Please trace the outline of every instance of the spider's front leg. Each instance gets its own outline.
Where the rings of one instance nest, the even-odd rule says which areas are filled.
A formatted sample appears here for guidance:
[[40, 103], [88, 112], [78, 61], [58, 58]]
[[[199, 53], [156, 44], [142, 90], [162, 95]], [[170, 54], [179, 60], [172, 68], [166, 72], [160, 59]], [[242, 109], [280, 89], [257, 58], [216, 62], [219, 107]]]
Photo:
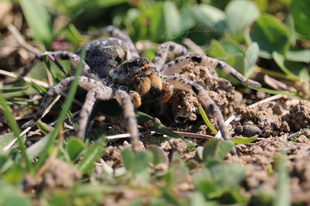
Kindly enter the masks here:
[[175, 89], [179, 89], [192, 90], [196, 93], [197, 97], [204, 107], [208, 109], [208, 110], [215, 118], [219, 127], [221, 134], [224, 140], [229, 140], [230, 138], [230, 134], [228, 129], [225, 125], [225, 122], [222, 114], [219, 108], [215, 103], [209, 96], [205, 90], [202, 86], [188, 79], [177, 76], [171, 76], [173, 75], [169, 76], [165, 76], [163, 79], [164, 82], [167, 82], [173, 85]]
[[169, 50], [170, 51], [171, 51], [178, 55], [186, 55], [187, 53], [187, 49], [183, 46], [174, 42], [169, 41], [171, 42], [166, 42], [160, 45], [152, 61], [156, 67], [157, 68], [161, 68], [164, 64], [167, 58]]
[[118, 102], [120, 104], [124, 111], [124, 115], [125, 121], [127, 124], [127, 130], [131, 136], [131, 140], [132, 148], [134, 152], [139, 151], [140, 149], [138, 134], [138, 129], [137, 131], [138, 126], [134, 110], [134, 104], [132, 103], [130, 95], [125, 91], [120, 89], [119, 89], [115, 92], [114, 96], [115, 95], [114, 97]]
[[237, 79], [237, 80], [250, 86], [259, 87], [261, 87], [261, 84], [257, 82], [246, 78], [232, 67], [225, 62], [220, 60], [209, 57], [205, 55], [193, 54], [189, 54], [191, 55], [187, 55], [179, 57], [174, 60], [171, 61], [163, 66], [160, 70], [161, 74], [166, 75], [170, 75], [174, 74], [182, 69], [183, 67], [191, 62], [195, 62], [203, 66], [220, 69], [224, 71], [232, 76]]
[[[38, 120], [42, 118], [43, 115], [47, 108], [56, 96], [60, 94], [61, 92], [66, 90], [72, 83], [74, 79], [74, 77], [68, 77], [49, 90], [46, 94], [37, 113], [34, 118], [26, 123], [20, 128], [25, 129], [28, 127], [32, 127]], [[80, 76], [78, 80], [78, 85], [87, 90], [91, 90], [92, 88], [97, 87], [99, 82], [90, 78], [84, 76]]]
[[[42, 55], [47, 55], [61, 70], [67, 74], [65, 69], [56, 61], [59, 60], [70, 60], [73, 66], [77, 68], [78, 65], [81, 60], [79, 56], [70, 52], [66, 51], [58, 51], [54, 52], [46, 52], [37, 54], [32, 60], [30, 60], [24, 68], [22, 73], [21, 76], [25, 76], [36, 64], [43, 61]], [[91, 70], [91, 68], [83, 61], [82, 75], [85, 76], [98, 80], [99, 78], [98, 74]]]
[[158, 99], [158, 104], [162, 104], [166, 102], [172, 97], [174, 89], [174, 86], [171, 84], [167, 82], [162, 82], [162, 87], [161, 94]]

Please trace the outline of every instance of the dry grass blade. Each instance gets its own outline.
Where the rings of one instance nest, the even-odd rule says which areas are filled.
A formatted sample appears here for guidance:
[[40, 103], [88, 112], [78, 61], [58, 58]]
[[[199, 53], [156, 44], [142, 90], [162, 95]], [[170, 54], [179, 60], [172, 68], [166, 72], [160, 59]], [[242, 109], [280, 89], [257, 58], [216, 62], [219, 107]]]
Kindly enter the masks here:
[[41, 52], [41, 51], [28, 44], [24, 39], [23, 36], [22, 36], [14, 25], [10, 24], [9, 26], [8, 24], [8, 29], [12, 34], [20, 45], [26, 49], [36, 54]]

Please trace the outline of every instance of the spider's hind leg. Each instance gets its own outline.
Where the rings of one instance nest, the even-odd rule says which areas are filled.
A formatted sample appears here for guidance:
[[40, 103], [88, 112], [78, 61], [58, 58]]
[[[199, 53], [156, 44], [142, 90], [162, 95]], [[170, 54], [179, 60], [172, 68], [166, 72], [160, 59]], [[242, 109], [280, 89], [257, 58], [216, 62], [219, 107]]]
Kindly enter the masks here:
[[215, 117], [217, 124], [218, 125], [223, 139], [225, 140], [229, 140], [230, 138], [230, 134], [227, 127], [226, 127], [224, 119], [222, 113], [219, 108], [215, 103], [210, 97], [202, 86], [188, 79], [182, 77], [176, 76], [171, 76], [164, 76], [163, 81], [167, 82], [173, 85], [175, 89], [178, 89], [193, 90], [197, 96], [197, 97], [204, 107], [205, 108]]
[[156, 67], [157, 69], [161, 68], [164, 64], [167, 58], [169, 50], [170, 51], [171, 51], [178, 55], [186, 55], [187, 53], [187, 49], [183, 46], [174, 42], [170, 41], [171, 42], [166, 42], [160, 45], [152, 61]]

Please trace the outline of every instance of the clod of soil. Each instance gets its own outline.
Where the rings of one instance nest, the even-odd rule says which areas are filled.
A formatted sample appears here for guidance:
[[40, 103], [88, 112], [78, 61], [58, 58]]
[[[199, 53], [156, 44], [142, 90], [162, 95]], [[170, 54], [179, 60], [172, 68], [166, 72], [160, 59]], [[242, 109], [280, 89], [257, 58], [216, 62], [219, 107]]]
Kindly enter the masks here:
[[[193, 80], [193, 81], [198, 83], [204, 87], [209, 95], [219, 107], [225, 118], [231, 115], [235, 112], [234, 107], [240, 103], [242, 99], [242, 94], [234, 90], [234, 88], [229, 81], [218, 77], [218, 76], [214, 69], [192, 63], [190, 63], [181, 71], [176, 75]], [[193, 91], [188, 91], [176, 90], [174, 94], [169, 101], [171, 105], [175, 121], [178, 122], [195, 121], [197, 118], [196, 114], [199, 114], [198, 101], [196, 95]], [[213, 117], [206, 112], [212, 124], [217, 128], [215, 121], [213, 121]]]
[[59, 187], [68, 188], [72, 187], [75, 181], [80, 179], [83, 177], [82, 176], [78, 170], [68, 163], [63, 161], [59, 159], [54, 159], [51, 163], [48, 169], [45, 173], [43, 177], [43, 183], [42, 181], [43, 186], [48, 188], [51, 189]]
[[257, 125], [262, 131], [260, 135], [263, 137], [283, 135], [285, 131], [286, 132], [295, 132], [299, 130], [308, 126], [309, 124], [310, 107], [310, 103], [306, 101], [302, 100], [297, 102], [297, 104], [291, 106], [288, 111], [286, 110], [276, 102], [269, 102], [257, 105], [257, 106], [249, 108], [245, 108], [237, 107], [236, 110], [237, 113], [241, 114], [241, 118], [239, 122], [243, 125]]

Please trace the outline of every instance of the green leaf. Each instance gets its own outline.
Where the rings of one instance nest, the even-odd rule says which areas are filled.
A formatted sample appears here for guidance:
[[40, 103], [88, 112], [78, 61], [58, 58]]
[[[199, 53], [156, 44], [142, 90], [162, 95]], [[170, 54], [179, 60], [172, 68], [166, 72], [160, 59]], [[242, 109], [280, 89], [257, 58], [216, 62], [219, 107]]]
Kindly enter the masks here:
[[147, 147], [146, 150], [147, 151], [151, 152], [153, 156], [152, 161], [153, 165], [156, 166], [156, 165], [161, 163], [168, 164], [169, 162], [167, 154], [159, 147], [155, 145], [151, 145]]
[[276, 51], [281, 54], [285, 54], [288, 50], [290, 46], [290, 42], [289, 38], [288, 29], [286, 26], [273, 16], [265, 14], [260, 17], [257, 20], [253, 25], [252, 28], [247, 30], [246, 35], [246, 39], [249, 46], [251, 44], [256, 41], [260, 49], [259, 56], [263, 58], [272, 59], [272, 52]]
[[232, 35], [242, 35], [246, 26], [250, 25], [253, 22], [260, 16], [260, 12], [258, 8], [254, 2], [250, 1], [241, 0], [239, 1], [232, 1], [226, 6], [225, 11], [227, 17], [226, 19], [226, 23]]
[[202, 193], [199, 191], [194, 191], [191, 197], [191, 204], [189, 205], [193, 206], [197, 206], [208, 205], [206, 200]]
[[251, 138], [245, 137], [232, 138], [230, 139], [233, 143], [238, 144], [245, 144], [250, 143], [256, 140], [257, 138], [257, 136], [253, 136], [255, 137], [249, 137]]
[[287, 170], [285, 166], [285, 159], [283, 153], [285, 152], [282, 152], [282, 155], [278, 157], [275, 159], [276, 169], [278, 173], [278, 181], [276, 187], [276, 196], [274, 200], [274, 206], [287, 206], [291, 205], [290, 196], [289, 175]]
[[277, 64], [281, 69], [287, 76], [291, 76], [291, 78], [295, 78], [297, 81], [302, 78], [306, 80], [307, 81], [309, 81], [309, 75], [308, 71], [302, 62], [295, 62], [287, 60], [286, 60], [284, 56], [280, 54], [275, 51], [272, 55], [274, 59]]
[[220, 43], [223, 48], [225, 51], [229, 56], [233, 55], [242, 54], [244, 55], [244, 51], [241, 45], [242, 44], [240, 44], [236, 41], [232, 39], [222, 39], [224, 40], [220, 40]]
[[72, 138], [68, 141], [67, 146], [67, 150], [70, 157], [71, 162], [72, 161], [75, 161], [80, 157], [82, 153], [84, 148], [85, 148], [85, 144], [80, 140], [75, 138]]
[[137, 174], [145, 171], [149, 166], [149, 164], [151, 160], [151, 154], [144, 151], [139, 151], [134, 154], [134, 161], [133, 165], [134, 165], [131, 169], [131, 170], [133, 174]]
[[290, 13], [288, 14], [287, 14], [285, 19], [284, 22], [288, 28], [289, 32], [290, 45], [293, 47], [296, 43], [296, 38], [295, 25], [293, 17]]
[[181, 19], [175, 3], [174, 2], [166, 1], [163, 4], [163, 11], [165, 23], [165, 26], [167, 34], [166, 39], [173, 39], [178, 37], [180, 33], [181, 29], [180, 30], [181, 23], [180, 19]]
[[27, 1], [29, 0], [20, 0], [20, 4], [27, 21], [34, 35], [34, 38], [36, 41], [44, 43], [45, 47], [48, 49], [50, 48], [50, 44], [52, 41], [53, 36], [52, 35], [52, 24], [48, 13], [45, 7], [41, 5], [41, 1], [35, 0]]
[[151, 121], [155, 124], [154, 125], [153, 127], [149, 127], [150, 130], [159, 132], [160, 133], [165, 134], [172, 137], [179, 138], [180, 138], [180, 136], [176, 134], [172, 131], [166, 127], [162, 124], [155, 121], [154, 120], [152, 117], [146, 114], [139, 111], [136, 112], [136, 117], [140, 126], [145, 126], [145, 123]]
[[[171, 35], [167, 29], [166, 31], [166, 27], [162, 25], [165, 20], [165, 17], [163, 13], [164, 12], [163, 5], [164, 4], [157, 2], [153, 7], [151, 11], [151, 15], [149, 15], [150, 23], [150, 36], [151, 36], [156, 40], [169, 39], [169, 35]], [[141, 12], [138, 10], [137, 12], [135, 9], [135, 13]], [[155, 56], [153, 55], [151, 59]], [[130, 10], [132, 10], [131, 8]], [[131, 13], [133, 13], [132, 11]], [[129, 11], [128, 12], [129, 14]], [[130, 23], [131, 25], [131, 22]]]
[[165, 175], [164, 178], [166, 181], [168, 186], [173, 187], [177, 184], [185, 180], [187, 176], [189, 173], [189, 169], [186, 167], [182, 165], [177, 163], [178, 164], [170, 164], [169, 170], [168, 171]]
[[295, 30], [299, 33], [303, 35], [309, 39], [310, 35], [310, 27], [309, 29], [310, 21], [310, 12], [309, 14], [310, 6], [310, 2], [308, 1], [292, 1], [290, 7], [290, 11], [293, 17], [295, 25]]
[[122, 156], [123, 158], [124, 164], [127, 170], [130, 171], [132, 168], [134, 164], [134, 155], [129, 148], [125, 148], [125, 149], [121, 151]]
[[208, 199], [221, 197], [224, 193], [234, 189], [245, 177], [245, 168], [239, 165], [233, 164], [225, 165], [221, 163], [217, 162], [210, 161], [203, 170], [202, 172], [197, 173], [193, 174], [193, 181], [197, 189], [201, 191]]
[[204, 26], [204, 30], [205, 28], [212, 29], [209, 31], [213, 31], [215, 28], [219, 36], [223, 34], [226, 30], [227, 28], [224, 22], [226, 18], [226, 16], [224, 12], [212, 6], [204, 4], [200, 4], [199, 6], [197, 5], [193, 6], [192, 9], [194, 14], [197, 21]]
[[4, 173], [5, 172], [13, 165], [14, 165], [14, 163], [12, 159], [6, 155], [2, 154], [1, 156], [0, 154], [0, 174]]
[[213, 160], [221, 161], [226, 155], [227, 153], [231, 151], [231, 149], [235, 146], [233, 145], [235, 144], [230, 141], [223, 141], [214, 138], [214, 139], [209, 139], [205, 146], [203, 152], [203, 160], [206, 162]]
[[83, 158], [79, 164], [77, 164], [77, 168], [81, 171], [82, 174], [91, 174], [91, 171], [93, 167], [94, 161], [96, 161], [104, 154], [105, 146], [105, 142], [103, 138], [99, 139], [98, 139], [95, 144], [90, 145], [86, 150], [84, 155]]
[[215, 138], [213, 139], [208, 140], [208, 141], [204, 147], [203, 154], [203, 160], [206, 161], [212, 160], [216, 159], [216, 157], [218, 153], [220, 140]]
[[212, 39], [210, 43], [210, 50], [208, 50], [208, 55], [215, 58], [226, 57], [228, 57], [228, 55], [222, 46], [217, 40], [213, 39]]
[[190, 5], [185, 5], [181, 7], [181, 23], [182, 21], [181, 28], [181, 32], [180, 30], [181, 36], [179, 36], [183, 39], [188, 37], [190, 30], [190, 28], [194, 27], [196, 22], [195, 19], [195, 14], [191, 8]]
[[16, 138], [13, 133], [7, 133], [5, 134], [0, 136], [0, 149], [2, 149], [7, 146], [10, 142]]
[[26, 197], [18, 197], [11, 195], [13, 196], [8, 196], [4, 198], [2, 204], [0, 205], [5, 206], [10, 206], [14, 205], [23, 206], [30, 206], [32, 205], [30, 200], [25, 198]]
[[310, 61], [310, 49], [304, 49], [300, 50], [290, 50], [286, 53], [285, 57], [286, 59], [291, 61], [302, 62], [309, 63]]
[[11, 168], [3, 175], [3, 179], [12, 184], [16, 184], [15, 185], [19, 184], [23, 181], [24, 177], [24, 172], [25, 172], [21, 165], [19, 164], [15, 164], [17, 165], [13, 165], [15, 166]]
[[245, 74], [244, 74], [247, 78], [251, 76], [251, 74], [255, 71], [250, 69], [253, 65], [255, 65], [258, 58], [259, 52], [259, 47], [257, 43], [255, 42], [251, 44], [246, 51], [245, 56], [245, 70], [246, 68]]
[[226, 155], [234, 148], [235, 144], [233, 142], [229, 141], [221, 141], [219, 145], [218, 153], [216, 157], [217, 160], [223, 160]]

